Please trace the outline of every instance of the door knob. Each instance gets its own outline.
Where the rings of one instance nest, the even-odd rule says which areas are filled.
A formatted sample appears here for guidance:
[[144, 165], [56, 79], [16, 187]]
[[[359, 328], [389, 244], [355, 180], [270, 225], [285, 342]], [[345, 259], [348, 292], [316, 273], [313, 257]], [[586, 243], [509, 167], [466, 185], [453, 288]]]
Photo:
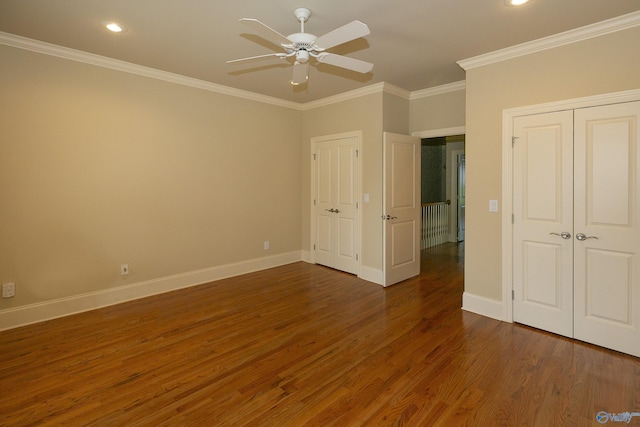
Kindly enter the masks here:
[[576, 239], [580, 241], [584, 241], [588, 239], [598, 239], [598, 237], [594, 236], [586, 236], [586, 235], [582, 233], [578, 233], [577, 235], [576, 233]]
[[564, 239], [566, 240], [571, 238], [571, 234], [569, 232], [565, 232], [559, 233], [551, 232], [550, 235], [555, 235], [559, 236]]
[[392, 216], [387, 214], [388, 215], [382, 215], [382, 219], [385, 220], [397, 219], [397, 217], [396, 216]]

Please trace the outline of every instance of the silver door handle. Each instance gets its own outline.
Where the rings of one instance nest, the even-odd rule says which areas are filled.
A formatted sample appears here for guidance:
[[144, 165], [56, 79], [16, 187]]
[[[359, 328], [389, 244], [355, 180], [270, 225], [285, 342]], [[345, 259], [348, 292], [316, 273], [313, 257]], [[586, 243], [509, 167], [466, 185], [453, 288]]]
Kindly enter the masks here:
[[567, 240], [571, 238], [571, 234], [569, 232], [565, 232], [559, 233], [551, 232], [550, 235], [555, 235], [559, 236], [563, 239]]
[[584, 241], [588, 239], [598, 239], [598, 237], [594, 236], [586, 236], [586, 235], [582, 233], [579, 233], [575, 235], [576, 239], [580, 241]]
[[387, 214], [388, 215], [382, 215], [382, 219], [385, 220], [397, 219], [397, 217], [396, 216], [392, 216]]
[[324, 210], [330, 212], [334, 213], [338, 213], [341, 211], [338, 209], [330, 208], [332, 209], [326, 209]]

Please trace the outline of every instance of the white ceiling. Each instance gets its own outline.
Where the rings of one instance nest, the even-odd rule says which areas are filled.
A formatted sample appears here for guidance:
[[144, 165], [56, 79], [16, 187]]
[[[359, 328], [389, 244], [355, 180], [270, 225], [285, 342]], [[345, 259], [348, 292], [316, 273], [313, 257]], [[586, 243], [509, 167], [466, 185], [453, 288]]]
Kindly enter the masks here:
[[[286, 100], [303, 103], [384, 81], [409, 91], [414, 91], [464, 80], [465, 76], [457, 61], [640, 10], [640, 0], [531, 0], [529, 4], [518, 8], [505, 6], [501, 0], [146, 0], [0, 0], [0, 31], [22, 36]], [[299, 25], [292, 13], [296, 7], [307, 7], [313, 11], [305, 31], [320, 36], [357, 18], [371, 28], [370, 35], [334, 48], [329, 51], [374, 63], [373, 72], [364, 75], [324, 64], [312, 65], [307, 84], [296, 87], [290, 85], [292, 66], [287, 62], [276, 58], [228, 65], [226, 60], [274, 52], [277, 47], [249, 32], [238, 22], [239, 18], [255, 18], [285, 35], [299, 31]], [[103, 29], [101, 21], [116, 20], [127, 27], [126, 33], [114, 34]]]

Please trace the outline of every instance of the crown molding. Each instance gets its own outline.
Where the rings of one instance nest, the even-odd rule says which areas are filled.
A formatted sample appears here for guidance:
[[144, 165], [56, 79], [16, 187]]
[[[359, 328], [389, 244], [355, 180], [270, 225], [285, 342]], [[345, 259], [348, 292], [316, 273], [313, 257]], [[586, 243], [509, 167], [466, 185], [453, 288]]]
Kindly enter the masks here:
[[299, 103], [259, 94], [169, 72], [61, 46], [0, 31], [0, 44], [78, 62], [181, 85], [287, 108], [304, 111], [341, 102], [376, 93], [388, 93], [409, 100], [464, 89], [466, 85], [463, 81], [426, 89], [415, 92], [411, 92], [386, 82], [381, 82], [318, 100], [305, 103]]
[[475, 68], [491, 64], [538, 52], [608, 34], [640, 26], [640, 10], [614, 18], [561, 33], [485, 54], [462, 60], [456, 62], [466, 71]]
[[0, 31], [0, 44], [83, 63], [164, 81], [217, 93], [274, 105], [294, 109], [300, 109], [300, 104], [284, 100], [205, 81], [148, 67], [65, 47], [60, 46]]
[[442, 85], [412, 92], [411, 92], [410, 96], [410, 100], [413, 100], [456, 91], [465, 90], [466, 88], [466, 81], [462, 80], [464, 81], [460, 81]]
[[415, 92], [411, 92], [386, 82], [381, 82], [318, 100], [305, 103], [299, 103], [259, 94], [169, 72], [82, 51], [24, 37], [0, 31], [0, 44], [73, 61], [87, 64], [172, 83], [217, 93], [292, 109], [304, 111], [341, 102], [376, 93], [388, 93], [409, 100], [465, 89], [464, 81], [444, 85]]
[[412, 93], [411, 92], [386, 82], [384, 82], [383, 91], [390, 94], [400, 97], [407, 100], [410, 100], [411, 98]]
[[381, 82], [339, 94], [301, 104], [299, 104], [299, 108], [304, 111], [329, 105], [353, 99], [371, 94], [383, 92], [385, 83]]
[[411, 95], [411, 92], [386, 82], [375, 83], [364, 87], [314, 101], [311, 101], [300, 105], [300, 108], [304, 111], [346, 101], [368, 95], [378, 93], [388, 93], [409, 100]]

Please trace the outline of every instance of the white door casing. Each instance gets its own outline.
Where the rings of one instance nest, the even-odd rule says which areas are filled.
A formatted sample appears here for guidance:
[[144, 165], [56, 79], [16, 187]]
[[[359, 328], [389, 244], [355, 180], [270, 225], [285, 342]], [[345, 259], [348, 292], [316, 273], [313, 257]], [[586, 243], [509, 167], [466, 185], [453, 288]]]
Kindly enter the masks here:
[[383, 266], [384, 286], [388, 286], [418, 275], [420, 271], [420, 224], [421, 210], [420, 187], [420, 138], [385, 132], [383, 136], [383, 203], [384, 211], [382, 215], [383, 229]]
[[640, 211], [638, 166], [640, 162], [638, 126], [640, 119], [640, 101], [519, 117], [514, 118], [514, 134], [518, 139], [513, 148], [513, 289], [515, 293], [513, 304], [513, 317], [515, 321], [634, 355], [640, 356], [640, 226]]
[[359, 274], [360, 225], [358, 200], [359, 196], [359, 156], [360, 132], [312, 138], [312, 244], [314, 248], [314, 262], [354, 274]]

